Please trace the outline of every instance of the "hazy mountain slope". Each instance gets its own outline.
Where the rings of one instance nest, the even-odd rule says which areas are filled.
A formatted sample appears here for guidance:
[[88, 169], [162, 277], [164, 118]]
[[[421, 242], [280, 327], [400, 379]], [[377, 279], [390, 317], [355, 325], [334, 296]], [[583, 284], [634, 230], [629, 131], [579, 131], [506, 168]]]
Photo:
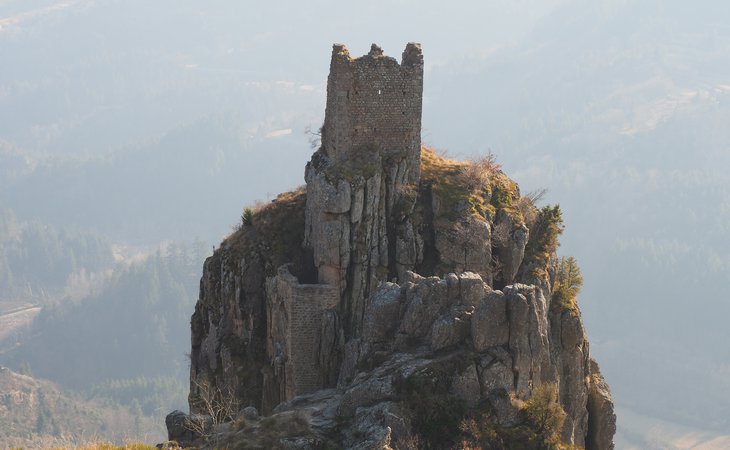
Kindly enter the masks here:
[[616, 442], [618, 448], [634, 450], [680, 450], [685, 449], [708, 450], [726, 450], [730, 444], [730, 435], [726, 433], [699, 428], [682, 426], [676, 423], [662, 420], [640, 414], [628, 409], [617, 410], [617, 416], [621, 418], [623, 430], [622, 436]]
[[64, 296], [73, 296], [89, 290], [93, 284], [95, 278], [103, 278], [104, 272], [111, 269], [115, 262], [112, 247], [108, 240], [95, 233], [72, 231], [62, 228], [58, 228], [37, 220], [27, 221], [19, 220], [12, 209], [0, 209], [0, 304], [10, 301], [15, 298], [28, 302], [48, 302]]
[[160, 439], [163, 434], [159, 423], [139, 414], [134, 414], [126, 408], [84, 400], [76, 396], [64, 392], [52, 383], [16, 373], [4, 367], [0, 367], [0, 444], [5, 448], [17, 447], [44, 448], [73, 446], [82, 443], [86, 440], [96, 440], [100, 434], [120, 442], [132, 435], [145, 436], [149, 439]]
[[151, 377], [164, 376], [182, 379], [187, 370], [184, 354], [187, 350], [189, 312], [194, 304], [199, 276], [194, 268], [201, 264], [204, 250], [200, 247], [191, 249], [180, 246], [172, 246], [164, 253], [159, 253], [142, 262], [118, 267], [108, 283], [96, 293], [78, 302], [67, 302], [46, 307], [39, 315], [19, 347], [0, 355], [0, 361], [18, 368], [24, 362], [29, 364], [35, 374], [77, 389], [89, 390], [93, 385], [112, 380], [134, 379], [141, 376]]
[[4, 301], [0, 303], [0, 351], [7, 347], [16, 343], [18, 338], [29, 326], [40, 311], [42, 307], [29, 303]]
[[[261, 131], [248, 131], [246, 118], [229, 115], [209, 118], [170, 132], [160, 139], [134, 148], [120, 150], [107, 157], [83, 160], [47, 161], [39, 164], [33, 172], [19, 180], [1, 194], [20, 217], [39, 217], [44, 221], [62, 224], [69, 227], [91, 227], [105, 232], [116, 240], [146, 245], [168, 239], [185, 240], [200, 238], [216, 243], [231, 230], [231, 218], [240, 215], [244, 205], [264, 196], [269, 189], [286, 188], [294, 180], [302, 179], [301, 171], [282, 166], [279, 161], [296, 159], [292, 149], [295, 145], [303, 146], [302, 161], [308, 149], [301, 123], [296, 138], [290, 128], [283, 129], [289, 134], [267, 138], [266, 134], [277, 129], [273, 126], [264, 127]], [[282, 177], [271, 178], [276, 171]], [[255, 137], [246, 133], [257, 133]]]
[[[109, 278], [90, 295], [79, 300], [67, 299], [44, 306], [33, 322], [17, 332], [0, 347], [0, 363], [53, 381], [69, 391], [52, 396], [66, 399], [49, 405], [46, 412], [41, 413], [35, 397], [11, 407], [0, 421], [8, 424], [0, 438], [0, 443], [15, 442], [20, 446], [27, 437], [43, 449], [51, 445], [72, 445], [80, 439], [123, 441], [129, 439], [152, 442], [161, 440], [165, 412], [185, 406], [188, 388], [186, 377], [188, 368], [189, 316], [194, 303], [199, 279], [198, 268], [208, 248], [203, 243], [193, 247], [169, 244], [165, 249], [141, 261], [118, 265]], [[36, 417], [46, 413], [40, 421], [57, 417], [58, 426], [34, 429]], [[30, 390], [0, 384], [0, 409], [2, 398], [19, 389], [23, 392]], [[67, 413], [68, 408], [81, 409], [95, 422], [88, 424], [74, 413]], [[83, 405], [75, 403], [78, 396], [94, 402]], [[59, 440], [37, 441], [53, 436]], [[0, 316], [0, 323], [5, 323], [6, 316]]]

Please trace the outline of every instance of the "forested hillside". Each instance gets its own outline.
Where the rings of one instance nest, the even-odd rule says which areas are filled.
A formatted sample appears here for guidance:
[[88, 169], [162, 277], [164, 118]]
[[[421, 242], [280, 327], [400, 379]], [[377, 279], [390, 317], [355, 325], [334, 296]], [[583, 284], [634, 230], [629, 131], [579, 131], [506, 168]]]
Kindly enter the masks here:
[[[205, 251], [201, 245], [191, 247], [172, 245], [141, 262], [117, 266], [110, 278], [100, 290], [78, 302], [61, 302], [46, 306], [39, 315], [20, 346], [4, 356], [4, 360], [14, 366], [29, 366], [35, 376], [54, 380], [64, 386], [82, 390], [92, 387], [95, 394], [102, 394], [106, 391], [113, 392], [114, 397], [126, 403], [136, 399], [141, 403], [162, 392], [166, 398], [154, 407], [170, 407], [184, 404], [184, 383], [188, 367], [185, 357], [189, 340], [189, 313], [197, 297], [198, 273]], [[160, 381], [159, 377], [170, 379], [169, 383]]]
[[59, 229], [40, 220], [20, 221], [11, 209], [0, 210], [0, 298], [15, 298], [19, 297], [40, 302], [44, 302], [68, 294], [77, 294], [89, 290], [94, 279], [103, 276], [103, 272], [114, 266], [114, 259], [111, 245], [109, 241], [97, 234], [88, 232], [70, 232], [63, 228]]

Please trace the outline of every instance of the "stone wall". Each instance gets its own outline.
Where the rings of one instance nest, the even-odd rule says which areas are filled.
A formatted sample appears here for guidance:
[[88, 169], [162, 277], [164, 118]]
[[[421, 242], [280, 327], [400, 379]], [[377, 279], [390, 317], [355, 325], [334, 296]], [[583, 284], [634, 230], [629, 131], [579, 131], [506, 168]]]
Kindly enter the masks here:
[[338, 286], [341, 298], [339, 310], [346, 338], [356, 336], [362, 323], [365, 299], [381, 281], [391, 280], [415, 266], [421, 254], [420, 237], [406, 217], [414, 209], [420, 174], [421, 143], [420, 138], [423, 82], [423, 59], [420, 44], [409, 42], [404, 51], [400, 65], [394, 58], [385, 56], [380, 48], [374, 43], [368, 55], [352, 59], [344, 45], [334, 44], [328, 81], [326, 114], [322, 132], [322, 146], [313, 156], [305, 172], [307, 194], [304, 246], [311, 251], [319, 282]]
[[319, 365], [319, 351], [323, 321], [328, 310], [336, 308], [339, 302], [339, 293], [336, 287], [324, 284], [300, 284], [295, 276], [291, 275], [288, 266], [280, 268], [277, 275], [267, 281], [267, 291], [270, 326], [269, 353], [278, 371], [284, 371], [279, 374], [283, 381], [281, 400], [288, 400], [298, 395], [314, 392], [325, 387], [325, 375]]
[[408, 165], [414, 170], [408, 177], [409, 182], [417, 182], [419, 165], [423, 81], [423, 59], [420, 44], [409, 43], [403, 53], [401, 64], [391, 57], [385, 56], [381, 48], [374, 43], [368, 55], [353, 59], [344, 45], [334, 44], [327, 89], [328, 93], [323, 134], [323, 150], [336, 163], [357, 159], [358, 155], [379, 152], [386, 158], [390, 155], [405, 156], [417, 163]]

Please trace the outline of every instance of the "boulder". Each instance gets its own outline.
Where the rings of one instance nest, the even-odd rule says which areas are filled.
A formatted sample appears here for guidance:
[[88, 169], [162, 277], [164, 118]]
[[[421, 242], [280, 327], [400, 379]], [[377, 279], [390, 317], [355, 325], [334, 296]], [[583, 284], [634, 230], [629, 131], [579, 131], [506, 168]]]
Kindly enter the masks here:
[[451, 392], [457, 397], [463, 400], [466, 405], [470, 407], [474, 407], [481, 401], [481, 389], [480, 382], [475, 365], [469, 364], [464, 371], [458, 374], [452, 379]]
[[509, 353], [501, 347], [491, 349], [480, 358], [477, 368], [482, 393], [489, 396], [493, 392], [500, 391], [509, 392], [514, 390], [514, 373], [512, 369], [512, 359]]
[[183, 444], [192, 442], [197, 437], [190, 427], [190, 416], [182, 411], [176, 410], [167, 415], [165, 421], [168, 433], [168, 441], [174, 441]]
[[255, 407], [251, 406], [247, 406], [247, 407], [242, 408], [238, 415], [240, 417], [241, 417], [246, 420], [255, 420], [259, 418], [259, 414], [257, 409]]
[[483, 280], [479, 274], [471, 272], [465, 272], [458, 275], [459, 285], [459, 295], [461, 304], [469, 306], [476, 307], [479, 303], [487, 294], [491, 289]]
[[432, 323], [430, 345], [431, 349], [435, 351], [462, 343], [468, 339], [473, 308], [462, 306], [455, 306], [449, 312]]
[[481, 352], [491, 347], [505, 345], [509, 343], [510, 326], [507, 314], [507, 303], [504, 294], [500, 291], [492, 291], [484, 298], [480, 300], [474, 312], [471, 322], [471, 332], [472, 340], [475, 350]]
[[401, 287], [393, 283], [383, 283], [378, 288], [370, 297], [363, 320], [363, 324], [362, 339], [371, 342], [379, 342], [391, 340], [398, 325], [402, 313], [403, 299]]

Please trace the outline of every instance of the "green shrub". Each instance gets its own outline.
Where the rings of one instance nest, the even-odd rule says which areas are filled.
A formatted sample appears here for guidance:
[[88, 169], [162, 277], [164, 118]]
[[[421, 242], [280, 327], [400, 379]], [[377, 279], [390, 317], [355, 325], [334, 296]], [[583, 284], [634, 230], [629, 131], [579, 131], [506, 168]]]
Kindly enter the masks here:
[[576, 448], [561, 441], [560, 435], [566, 415], [558, 400], [558, 390], [556, 384], [546, 383], [535, 388], [530, 398], [524, 403], [516, 401], [516, 405], [521, 403], [518, 422], [511, 426], [500, 425], [491, 409], [482, 407], [469, 411], [460, 424], [459, 428], [461, 432], [458, 443], [451, 448], [462, 450], [481, 450], [485, 449], [496, 450], [569, 450]]
[[574, 257], [563, 257], [557, 262], [553, 285], [552, 302], [551, 306], [560, 310], [577, 311], [576, 299], [583, 283], [583, 278], [576, 260]]
[[525, 251], [525, 256], [523, 262], [523, 267], [529, 268], [532, 275], [545, 277], [547, 274], [551, 256], [557, 249], [559, 244], [558, 239], [559, 235], [563, 232], [564, 226], [562, 215], [559, 205], [552, 206], [548, 205], [539, 210], [533, 229], [530, 229], [530, 236]]
[[401, 404], [409, 413], [413, 430], [425, 449], [437, 449], [450, 448], [456, 440], [459, 434], [459, 426], [466, 412], [466, 407], [463, 400], [451, 394], [443, 381], [448, 378], [432, 372], [432, 368], [422, 372], [412, 374], [404, 382], [400, 390], [403, 400]]
[[528, 421], [532, 426], [533, 430], [541, 437], [546, 444], [553, 445], [560, 444], [560, 435], [566, 416], [565, 412], [558, 401], [558, 389], [556, 384], [550, 383], [545, 383], [535, 388], [530, 398], [523, 407], [523, 411]]
[[242, 225], [247, 227], [251, 226], [253, 222], [253, 218], [254, 214], [252, 209], [250, 208], [245, 208], [243, 212], [241, 217], [241, 221]]

